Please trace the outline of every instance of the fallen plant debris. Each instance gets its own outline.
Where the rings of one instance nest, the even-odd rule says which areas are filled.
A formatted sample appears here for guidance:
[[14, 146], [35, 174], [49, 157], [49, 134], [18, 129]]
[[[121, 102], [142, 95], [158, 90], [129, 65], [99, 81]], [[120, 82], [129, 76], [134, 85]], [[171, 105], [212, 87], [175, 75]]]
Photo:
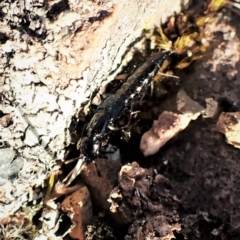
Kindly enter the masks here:
[[91, 223], [92, 215], [92, 204], [90, 196], [90, 194], [87, 187], [83, 186], [76, 191], [65, 198], [61, 205], [61, 209], [65, 212], [71, 213], [71, 220], [74, 225], [74, 226], [70, 231], [69, 235], [74, 239], [80, 239], [78, 240], [84, 239], [85, 233], [85, 232], [87, 225]]
[[[179, 217], [177, 209], [179, 204], [177, 200], [172, 198], [174, 189], [171, 188], [171, 182], [161, 174], [153, 175], [153, 169], [147, 169], [141, 168], [135, 161], [134, 163], [123, 166], [119, 174], [119, 186], [112, 191], [110, 195], [111, 209], [117, 209], [117, 212], [120, 212], [123, 217], [128, 220], [131, 225], [125, 239], [153, 239], [155, 238], [163, 240], [171, 240], [174, 236], [173, 231], [180, 231]], [[149, 212], [147, 216], [142, 215], [142, 212]], [[137, 232], [135, 232], [135, 227], [139, 228]], [[161, 199], [161, 204], [159, 204], [158, 199]], [[135, 212], [131, 210], [135, 208]]]
[[188, 125], [191, 120], [192, 119], [188, 116], [181, 114], [176, 114], [171, 112], [165, 111], [159, 116], [158, 120], [155, 120], [153, 124], [152, 129], [145, 133], [143, 135], [141, 139], [140, 148], [145, 156], [156, 154], [163, 145], [164, 145], [172, 138], [181, 131], [185, 129]]
[[184, 90], [180, 90], [177, 95], [177, 110], [183, 114], [187, 116], [192, 120], [196, 120], [199, 116], [205, 112], [205, 110], [200, 104], [195, 101], [194, 101], [188, 96]]
[[211, 118], [215, 116], [217, 113], [219, 109], [218, 110], [218, 105], [219, 105], [217, 101], [216, 101], [212, 98], [206, 98], [205, 100], [206, 104], [206, 108], [205, 112], [203, 116], [204, 117], [208, 118], [209, 117]]
[[189, 124], [191, 120], [197, 120], [198, 116], [205, 112], [204, 108], [199, 104], [191, 99], [184, 90], [180, 90], [177, 95], [177, 110], [183, 114], [179, 114], [167, 111], [162, 112], [158, 119], [154, 121], [151, 129], [147, 132], [143, 134], [140, 144], [140, 148], [145, 156], [153, 155], [158, 152], [160, 148], [164, 145], [181, 131], [185, 129]]
[[240, 148], [240, 112], [228, 112], [226, 113], [221, 113], [221, 115], [219, 117], [217, 124], [217, 130], [225, 135], [226, 139], [226, 142], [232, 145], [237, 148]]

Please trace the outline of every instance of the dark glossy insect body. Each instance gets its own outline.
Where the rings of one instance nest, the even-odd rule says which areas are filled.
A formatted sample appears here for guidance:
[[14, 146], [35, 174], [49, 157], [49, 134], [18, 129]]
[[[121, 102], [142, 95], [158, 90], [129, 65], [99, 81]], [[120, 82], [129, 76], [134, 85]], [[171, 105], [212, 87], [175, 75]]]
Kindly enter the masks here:
[[104, 100], [102, 104], [98, 107], [97, 112], [93, 117], [90, 122], [87, 126], [87, 135], [85, 139], [82, 143], [80, 147], [81, 153], [85, 156], [87, 161], [92, 161], [92, 158], [99, 153], [99, 149], [107, 143], [109, 136], [109, 125], [113, 123], [115, 119], [119, 117], [125, 109], [129, 107], [132, 103], [134, 101], [140, 97], [140, 94], [146, 86], [148, 86], [150, 82], [162, 66], [165, 61], [172, 55], [172, 52], [164, 52], [162, 53], [158, 53], [154, 55], [145, 62], [128, 78], [126, 82], [122, 84], [121, 88], [113, 95], [111, 95]]

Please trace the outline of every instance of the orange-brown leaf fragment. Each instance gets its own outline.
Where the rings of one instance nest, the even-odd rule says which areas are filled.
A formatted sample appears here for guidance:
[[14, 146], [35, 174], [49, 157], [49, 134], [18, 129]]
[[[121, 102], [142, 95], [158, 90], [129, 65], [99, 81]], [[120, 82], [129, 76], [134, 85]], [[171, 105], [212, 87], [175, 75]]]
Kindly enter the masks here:
[[68, 234], [74, 239], [82, 240], [84, 239], [84, 235], [85, 229], [87, 225], [91, 219], [92, 215], [92, 205], [91, 201], [90, 194], [86, 186], [83, 186], [83, 187], [79, 189], [70, 195], [65, 198], [61, 205], [61, 208], [63, 211], [71, 213], [72, 221], [75, 226], [70, 230], [72, 231]]

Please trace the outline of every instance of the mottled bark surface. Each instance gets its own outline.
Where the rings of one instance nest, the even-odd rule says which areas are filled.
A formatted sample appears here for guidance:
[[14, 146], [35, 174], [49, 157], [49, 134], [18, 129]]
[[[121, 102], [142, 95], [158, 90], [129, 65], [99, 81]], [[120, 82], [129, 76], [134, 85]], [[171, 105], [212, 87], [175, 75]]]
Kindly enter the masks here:
[[69, 0], [55, 1], [31, 0], [29, 1], [0, 1], [0, 48], [1, 52], [0, 67], [0, 82], [1, 100], [0, 104], [1, 122], [0, 128], [1, 136], [1, 147], [8, 150], [0, 153], [1, 171], [6, 173], [1, 175], [0, 193], [1, 197], [0, 208], [0, 218], [18, 209], [34, 185], [40, 184], [49, 170], [54, 159], [64, 157], [65, 147], [71, 143], [69, 128], [73, 116], [77, 114], [84, 102], [88, 101], [92, 92], [100, 87], [107, 81], [111, 81], [126, 62], [123, 57], [128, 51], [129, 46], [141, 36], [144, 29], [150, 29], [157, 25], [173, 12], [180, 10], [181, 1], [170, 0], [132, 1], [77, 1]]

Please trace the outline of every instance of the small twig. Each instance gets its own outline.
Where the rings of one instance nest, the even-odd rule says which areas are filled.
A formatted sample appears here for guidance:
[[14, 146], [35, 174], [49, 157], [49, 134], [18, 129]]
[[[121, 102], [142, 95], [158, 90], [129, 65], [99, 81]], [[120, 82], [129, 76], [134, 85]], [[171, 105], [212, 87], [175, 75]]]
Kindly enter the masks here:
[[158, 73], [158, 75], [166, 76], [169, 77], [179, 79], [179, 76], [167, 74], [168, 73], [164, 73], [160, 72], [162, 73]]
[[63, 181], [63, 183], [66, 185], [64, 186], [69, 186], [73, 181], [81, 172], [86, 163], [84, 158], [82, 157], [80, 157], [76, 165], [73, 169], [67, 176]]

